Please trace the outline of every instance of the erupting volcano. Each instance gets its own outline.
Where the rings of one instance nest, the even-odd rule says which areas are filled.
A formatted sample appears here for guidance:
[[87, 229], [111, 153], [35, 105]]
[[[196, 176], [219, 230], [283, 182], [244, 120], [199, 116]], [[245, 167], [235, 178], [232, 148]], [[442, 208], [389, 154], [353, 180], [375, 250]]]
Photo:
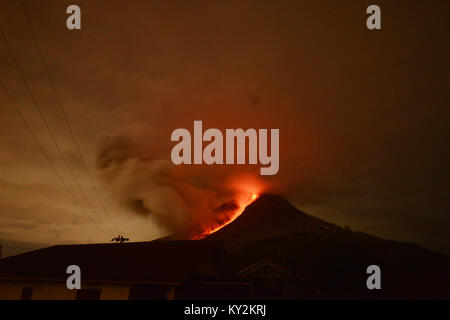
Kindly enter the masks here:
[[260, 196], [256, 193], [251, 193], [240, 202], [234, 210], [233, 210], [231, 214], [225, 216], [223, 220], [219, 223], [216, 223], [208, 227], [203, 231], [199, 234], [193, 236], [190, 240], [198, 240], [203, 238], [221, 229], [232, 222], [242, 214], [246, 207], [256, 200]]
[[[278, 272], [284, 275], [285, 289], [291, 297], [311, 299], [318, 298], [331, 299], [356, 298], [360, 299], [407, 298], [448, 298], [449, 294], [448, 286], [450, 282], [448, 271], [450, 267], [450, 256], [430, 251], [413, 244], [381, 239], [361, 232], [357, 232], [322, 220], [299, 210], [282, 197], [273, 194], [259, 193], [255, 201], [245, 207], [244, 211], [233, 220], [215, 230], [211, 230], [211, 234], [201, 241], [218, 241], [223, 244], [228, 256], [228, 262], [237, 270], [242, 270], [257, 263], [267, 263], [270, 270], [270, 265], [278, 266]], [[368, 266], [376, 263], [383, 268], [382, 280], [386, 283], [382, 290], [367, 290], [366, 283], [367, 277], [365, 272]]]

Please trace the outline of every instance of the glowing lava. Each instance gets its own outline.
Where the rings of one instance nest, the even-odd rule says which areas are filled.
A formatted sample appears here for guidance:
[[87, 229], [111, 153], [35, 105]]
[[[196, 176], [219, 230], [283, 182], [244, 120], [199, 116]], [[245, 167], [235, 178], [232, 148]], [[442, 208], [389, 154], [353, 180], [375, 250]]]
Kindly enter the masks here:
[[228, 216], [226, 221], [215, 225], [202, 232], [201, 234], [193, 236], [190, 240], [198, 240], [203, 238], [221, 229], [232, 222], [233, 221], [242, 214], [246, 207], [256, 200], [259, 196], [259, 194], [255, 193], [250, 193], [252, 194], [248, 194], [245, 198], [240, 201], [239, 200], [239, 205], [237, 209], [229, 216]]

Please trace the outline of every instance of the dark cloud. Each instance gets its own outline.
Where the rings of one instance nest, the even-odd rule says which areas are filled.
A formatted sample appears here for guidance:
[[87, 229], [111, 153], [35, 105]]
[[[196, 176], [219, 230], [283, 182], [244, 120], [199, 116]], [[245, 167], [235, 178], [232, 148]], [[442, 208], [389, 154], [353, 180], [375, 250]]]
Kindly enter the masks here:
[[[88, 164], [114, 219], [136, 240], [152, 239], [186, 223], [186, 212], [212, 212], [233, 200], [232, 175], [258, 173], [254, 168], [173, 168], [169, 160], [171, 130], [182, 127], [190, 129], [194, 120], [203, 120], [206, 127], [280, 128], [280, 170], [278, 176], [261, 179], [275, 192], [281, 193], [303, 210], [343, 225], [378, 235], [424, 244], [434, 248], [449, 248], [448, 164], [450, 160], [448, 122], [449, 44], [441, 39], [448, 39], [448, 1], [421, 2], [401, 1], [379, 1], [383, 19], [381, 32], [370, 32], [365, 27], [365, 3], [352, 1], [200, 2], [173, 1], [169, 2], [132, 1], [124, 7], [123, 1], [80, 1], [83, 14], [83, 29], [73, 33], [64, 28], [65, 9], [69, 1], [27, 1], [48, 64]], [[51, 171], [4, 94], [0, 92], [0, 105], [5, 107], [0, 116], [0, 173], [2, 180], [0, 191], [1, 219], [9, 222], [13, 215], [19, 219], [40, 221], [33, 232], [9, 227], [7, 236], [41, 242], [55, 241], [53, 236], [59, 228], [58, 241], [78, 241], [82, 233], [84, 241], [102, 241], [106, 239], [80, 210]], [[10, 0], [0, 3], [2, 25], [49, 122], [90, 199], [104, 221], [103, 228], [112, 228], [86, 176], [57, 106], [19, 3]], [[82, 199], [50, 140], [2, 43], [0, 47], [1, 76], [53, 160], [78, 197]], [[23, 183], [22, 188], [11, 187]]]

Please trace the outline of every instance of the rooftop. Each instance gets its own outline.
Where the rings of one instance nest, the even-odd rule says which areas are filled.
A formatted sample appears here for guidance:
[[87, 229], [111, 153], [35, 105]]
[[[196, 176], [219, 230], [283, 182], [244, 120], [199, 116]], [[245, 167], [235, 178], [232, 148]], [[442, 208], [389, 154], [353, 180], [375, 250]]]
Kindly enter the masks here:
[[68, 276], [65, 271], [69, 265], [78, 265], [81, 270], [82, 281], [116, 281], [146, 283], [180, 283], [199, 275], [204, 278], [217, 276], [226, 273], [223, 248], [220, 242], [214, 241], [189, 241], [185, 240], [171, 241], [157, 240], [159, 241], [142, 242], [68, 245], [58, 245], [0, 259], [0, 279], [6, 279], [19, 278], [66, 280]]

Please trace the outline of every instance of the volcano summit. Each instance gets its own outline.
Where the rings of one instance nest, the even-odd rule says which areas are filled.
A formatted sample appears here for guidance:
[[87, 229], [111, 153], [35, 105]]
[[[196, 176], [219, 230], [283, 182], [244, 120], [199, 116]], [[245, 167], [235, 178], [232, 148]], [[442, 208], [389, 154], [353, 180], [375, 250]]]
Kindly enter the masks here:
[[[357, 232], [329, 223], [298, 210], [283, 198], [269, 194], [263, 194], [245, 209], [243, 213], [232, 222], [204, 239], [209, 240], [220, 240], [224, 245], [233, 263], [238, 270], [255, 262], [263, 260], [270, 261], [288, 271], [288, 277], [283, 279], [283, 291], [287, 297], [296, 298], [321, 299], [325, 298], [336, 299], [346, 298], [381, 299], [421, 299], [450, 298], [450, 256], [425, 249], [417, 245], [382, 239], [361, 232]], [[382, 290], [368, 290], [366, 286], [367, 275], [366, 271], [367, 267], [374, 264], [381, 267]]]

